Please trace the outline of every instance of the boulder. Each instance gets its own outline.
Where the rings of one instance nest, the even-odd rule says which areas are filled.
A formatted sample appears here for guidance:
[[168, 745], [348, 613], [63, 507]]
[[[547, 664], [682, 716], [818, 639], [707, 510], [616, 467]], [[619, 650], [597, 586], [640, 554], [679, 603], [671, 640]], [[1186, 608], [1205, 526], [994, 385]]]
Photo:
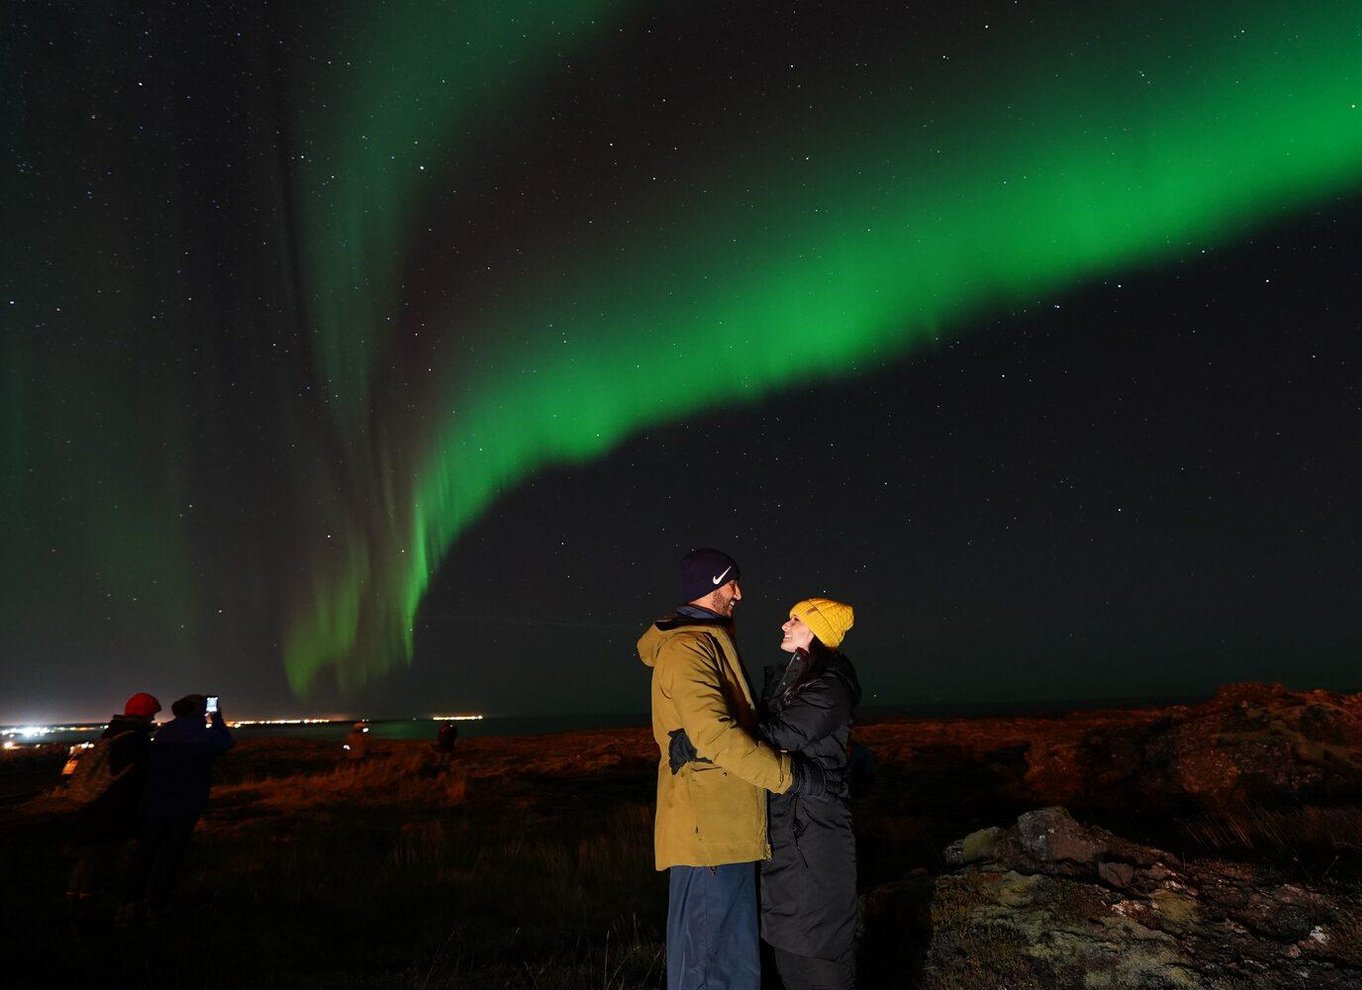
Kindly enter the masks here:
[[1051, 863], [1068, 862], [1079, 864], [1093, 864], [1107, 852], [1107, 845], [1095, 831], [1078, 825], [1063, 807], [1051, 807], [1024, 814], [1017, 819], [1016, 831], [1023, 851], [1034, 860]]
[[958, 868], [935, 879], [930, 911], [931, 936], [920, 984], [929, 990], [1053, 990], [1057, 988], [1248, 990], [1351, 990], [1362, 987], [1362, 912], [1352, 891], [1323, 883], [1284, 882], [1264, 866], [1213, 861], [1186, 863], [1169, 854], [1078, 823], [1060, 807], [1023, 814], [1011, 828], [980, 831], [953, 845], [946, 855]]

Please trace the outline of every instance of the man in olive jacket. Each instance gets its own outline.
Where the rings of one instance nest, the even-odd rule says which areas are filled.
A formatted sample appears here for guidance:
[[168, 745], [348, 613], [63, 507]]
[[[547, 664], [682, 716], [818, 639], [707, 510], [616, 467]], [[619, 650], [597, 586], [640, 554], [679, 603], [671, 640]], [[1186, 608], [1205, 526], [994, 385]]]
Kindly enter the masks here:
[[[667, 938], [668, 990], [757, 990], [760, 981], [755, 862], [770, 856], [766, 824], [766, 793], [817, 789], [824, 781], [809, 776], [818, 772], [757, 740], [751, 731], [756, 721], [753, 699], [732, 634], [732, 614], [741, 595], [737, 562], [719, 550], [695, 549], [681, 561], [682, 599], [688, 603], [650, 627], [638, 642], [639, 657], [652, 671], [651, 702], [653, 732], [659, 748], [655, 845], [657, 870], [670, 869]], [[668, 760], [676, 737], [690, 740], [696, 762]]]

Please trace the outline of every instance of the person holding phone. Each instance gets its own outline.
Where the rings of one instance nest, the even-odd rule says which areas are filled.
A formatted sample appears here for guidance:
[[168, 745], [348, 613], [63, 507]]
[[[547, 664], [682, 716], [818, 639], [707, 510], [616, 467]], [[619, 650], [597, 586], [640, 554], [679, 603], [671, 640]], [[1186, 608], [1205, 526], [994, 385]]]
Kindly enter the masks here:
[[152, 741], [148, 780], [139, 812], [138, 842], [116, 920], [122, 927], [136, 920], [142, 910], [152, 917], [165, 912], [194, 828], [207, 805], [211, 784], [211, 763], [234, 744], [215, 695], [210, 710], [209, 697], [194, 693], [178, 700], [172, 705], [173, 720], [160, 728]]

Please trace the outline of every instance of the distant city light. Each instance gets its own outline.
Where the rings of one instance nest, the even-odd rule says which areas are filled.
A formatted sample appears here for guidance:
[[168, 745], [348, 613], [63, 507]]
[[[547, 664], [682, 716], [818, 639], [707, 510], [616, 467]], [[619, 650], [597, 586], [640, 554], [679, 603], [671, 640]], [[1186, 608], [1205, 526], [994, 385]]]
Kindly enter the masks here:
[[[45, 737], [60, 733], [85, 733], [96, 734], [108, 728], [107, 723], [96, 723], [56, 725], [27, 725], [0, 727], [0, 749], [17, 749], [23, 743], [33, 744], [42, 741]], [[262, 719], [237, 719], [226, 722], [230, 727], [309, 725], [339, 724], [355, 721], [354, 717], [324, 716], [316, 717], [294, 716], [289, 717]], [[438, 714], [430, 716], [431, 720], [439, 722], [484, 720], [485, 716], [479, 713], [463, 713], [459, 714]]]
[[337, 721], [346, 721], [342, 719], [336, 719], [329, 717], [296, 717], [292, 718], [262, 719], [257, 720], [243, 719], [229, 721], [228, 724], [232, 727], [263, 725], [326, 724]]
[[26, 739], [33, 739], [54, 733], [63, 732], [83, 732], [107, 729], [107, 723], [95, 724], [65, 725], [49, 726], [35, 725], [6, 727], [0, 730], [0, 737], [20, 737]]

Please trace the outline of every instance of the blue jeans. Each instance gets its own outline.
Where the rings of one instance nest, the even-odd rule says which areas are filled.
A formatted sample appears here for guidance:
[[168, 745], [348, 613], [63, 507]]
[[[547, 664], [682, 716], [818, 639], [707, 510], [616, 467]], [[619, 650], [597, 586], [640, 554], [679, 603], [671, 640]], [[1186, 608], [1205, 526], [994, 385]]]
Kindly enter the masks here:
[[753, 862], [709, 867], [674, 866], [670, 868], [667, 934], [667, 990], [759, 990], [760, 976], [756, 866]]

